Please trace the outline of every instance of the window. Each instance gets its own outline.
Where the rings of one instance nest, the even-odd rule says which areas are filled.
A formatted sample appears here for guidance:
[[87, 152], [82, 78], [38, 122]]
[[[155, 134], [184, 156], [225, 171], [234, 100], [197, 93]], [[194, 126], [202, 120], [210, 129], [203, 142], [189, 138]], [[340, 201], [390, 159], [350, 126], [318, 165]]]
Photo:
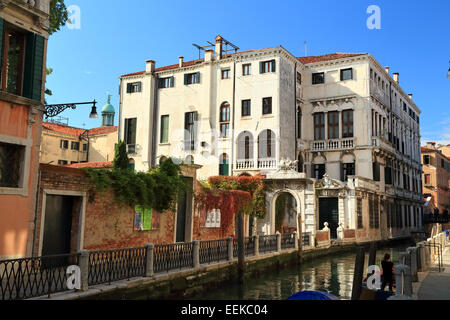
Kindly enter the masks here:
[[267, 98], [263, 98], [263, 107], [262, 114], [271, 114], [272, 112], [272, 98], [270, 97], [265, 97]]
[[303, 164], [304, 166], [303, 158], [301, 153], [299, 153], [297, 160], [298, 160], [297, 169], [298, 172], [301, 173], [303, 172]]
[[225, 102], [221, 105], [220, 110], [220, 120], [219, 118], [220, 124], [220, 129], [221, 137], [228, 137], [229, 135], [230, 121], [230, 105], [226, 102]]
[[72, 164], [80, 163], [78, 161], [71, 161], [71, 165]]
[[385, 168], [385, 184], [387, 184], [391, 185], [392, 183], [392, 168], [387, 166]]
[[275, 60], [269, 60], [271, 61], [266, 61], [260, 62], [260, 73], [263, 74], [261, 73], [275, 72]]
[[258, 158], [263, 159], [269, 159], [275, 157], [275, 153], [276, 139], [275, 133], [271, 130], [269, 129], [261, 132], [258, 136]]
[[301, 73], [299, 72], [297, 72], [296, 77], [297, 82], [300, 84], [301, 84]]
[[319, 84], [325, 83], [325, 79], [324, 72], [320, 72], [322, 73], [313, 73], [312, 76], [312, 85]]
[[24, 57], [25, 38], [23, 34], [19, 32], [6, 29], [5, 33], [4, 42], [4, 53], [5, 55], [3, 65], [4, 63], [3, 76], [3, 90], [13, 94], [20, 95], [22, 94], [23, 67]]
[[362, 229], [363, 227], [363, 222], [362, 205], [362, 200], [361, 198], [357, 198], [357, 227], [358, 229]]
[[314, 167], [314, 178], [317, 179], [322, 179], [324, 174], [325, 174], [325, 164], [315, 164]]
[[250, 75], [251, 73], [251, 64], [243, 64], [242, 67], [242, 75], [245, 76]]
[[228, 176], [229, 174], [229, 164], [228, 155], [224, 153], [224, 154], [221, 155], [219, 161], [219, 175], [224, 176]]
[[355, 163], [343, 163], [342, 168], [342, 181], [346, 181], [348, 180], [348, 176], [352, 176], [355, 175]]
[[343, 81], [353, 79], [353, 75], [352, 68], [347, 68], [349, 69], [341, 69], [340, 72], [340, 80]]
[[250, 116], [251, 114], [251, 100], [249, 99], [247, 100], [242, 100], [241, 115], [242, 117], [246, 116]]
[[230, 69], [224, 69], [222, 70], [221, 71], [221, 78], [224, 79], [229, 79], [230, 77]]
[[248, 160], [249, 158], [250, 160], [250, 138], [249, 136], [245, 136], [244, 141], [244, 159]]
[[125, 143], [128, 145], [135, 145], [136, 143], [136, 136], [137, 118], [127, 118], [129, 119], [125, 119], [124, 138]]
[[68, 163], [68, 161], [66, 160], [58, 160], [58, 165], [67, 165]]
[[424, 181], [425, 185], [431, 185], [431, 174], [425, 174], [424, 177]]
[[195, 142], [197, 127], [197, 123], [198, 115], [196, 111], [192, 112], [189, 112], [185, 113], [185, 150], [194, 150], [195, 148]]
[[193, 73], [187, 74], [184, 75], [184, 84], [187, 85], [193, 84], [200, 83], [200, 74], [198, 71], [197, 73]]
[[187, 164], [194, 164], [194, 157], [192, 155], [188, 155], [188, 157], [187, 155], [184, 162]]
[[64, 149], [68, 149], [68, 140], [61, 140], [60, 143], [60, 148]]
[[84, 143], [83, 146], [82, 152], [83, 150], [83, 152], [87, 152], [88, 148], [88, 144]]
[[158, 81], [158, 88], [165, 88], [174, 87], [174, 77], [167, 77], [165, 78], [159, 78]]
[[314, 116], [314, 139], [317, 140], [324, 140], [325, 138], [324, 116], [324, 113], [315, 113]]
[[375, 196], [374, 201], [374, 228], [378, 229], [379, 227], [379, 203], [378, 196]]
[[407, 106], [405, 102], [403, 102], [403, 111], [407, 112], [405, 111], [407, 111]]
[[301, 139], [302, 121], [302, 113], [301, 108], [299, 105], [297, 108], [297, 138]]
[[424, 155], [423, 158], [423, 163], [427, 165], [431, 164], [430, 163], [430, 155]]
[[441, 159], [441, 167], [444, 168], [445, 168], [445, 163], [444, 159]]
[[169, 126], [169, 115], [162, 115], [161, 118], [160, 137], [160, 143], [166, 143], [168, 142]]
[[75, 150], [79, 151], [80, 147], [80, 143], [78, 142], [71, 141], [71, 150]]
[[24, 161], [25, 147], [20, 145], [0, 142], [0, 187], [17, 188], [21, 187], [21, 176], [22, 162]]
[[345, 138], [353, 137], [353, 110], [345, 110], [343, 111], [342, 112], [342, 128], [343, 132], [342, 133], [342, 137]]
[[380, 181], [380, 165], [377, 161], [373, 162], [373, 180], [376, 181]]
[[339, 113], [336, 111], [332, 111], [334, 112], [328, 112], [328, 139], [338, 139], [339, 137]]
[[151, 209], [145, 208], [142, 206], [136, 205], [135, 208], [134, 231], [143, 231], [154, 230], [159, 229], [160, 225], [160, 214], [155, 211], [155, 212]]
[[141, 92], [142, 88], [142, 82], [136, 82], [132, 83], [128, 83], [127, 86], [127, 93], [130, 93]]

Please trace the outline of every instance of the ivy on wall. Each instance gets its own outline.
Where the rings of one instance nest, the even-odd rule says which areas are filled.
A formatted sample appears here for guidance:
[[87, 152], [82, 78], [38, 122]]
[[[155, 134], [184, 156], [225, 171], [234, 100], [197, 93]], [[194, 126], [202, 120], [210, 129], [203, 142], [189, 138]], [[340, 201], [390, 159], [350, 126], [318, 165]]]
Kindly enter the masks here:
[[133, 207], [137, 205], [150, 209], [154, 209], [161, 213], [167, 210], [175, 211], [176, 201], [179, 190], [185, 189], [186, 186], [180, 175], [181, 169], [169, 158], [157, 167], [152, 169], [148, 172], [135, 172], [129, 169], [115, 168], [105, 170], [101, 170], [90, 168], [83, 168], [91, 184], [89, 188], [89, 200], [93, 201], [98, 191], [105, 195], [105, 191], [112, 191], [116, 202], [121, 205], [127, 205]]

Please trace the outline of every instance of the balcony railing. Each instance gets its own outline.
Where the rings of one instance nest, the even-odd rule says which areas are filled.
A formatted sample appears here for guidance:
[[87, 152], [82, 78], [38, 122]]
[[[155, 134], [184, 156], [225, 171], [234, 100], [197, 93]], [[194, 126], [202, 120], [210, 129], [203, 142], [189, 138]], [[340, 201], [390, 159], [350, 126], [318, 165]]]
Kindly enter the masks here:
[[342, 138], [344, 139], [322, 140], [312, 141], [311, 144], [311, 150], [316, 151], [336, 150], [343, 149], [347, 149], [354, 148], [355, 144], [355, 138]]
[[276, 169], [277, 167], [277, 160], [274, 158], [259, 158], [257, 162], [258, 169]]
[[243, 170], [249, 169], [253, 169], [255, 165], [254, 160], [252, 159], [247, 159], [239, 160], [239, 158], [236, 162], [236, 169]]

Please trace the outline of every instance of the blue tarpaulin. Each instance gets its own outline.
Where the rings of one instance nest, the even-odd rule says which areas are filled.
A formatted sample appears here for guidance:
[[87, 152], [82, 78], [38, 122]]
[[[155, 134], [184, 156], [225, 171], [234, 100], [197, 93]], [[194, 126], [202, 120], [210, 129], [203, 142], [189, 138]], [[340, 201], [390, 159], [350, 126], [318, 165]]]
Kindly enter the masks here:
[[321, 291], [301, 291], [289, 297], [287, 300], [339, 300], [339, 298], [334, 295], [327, 292]]

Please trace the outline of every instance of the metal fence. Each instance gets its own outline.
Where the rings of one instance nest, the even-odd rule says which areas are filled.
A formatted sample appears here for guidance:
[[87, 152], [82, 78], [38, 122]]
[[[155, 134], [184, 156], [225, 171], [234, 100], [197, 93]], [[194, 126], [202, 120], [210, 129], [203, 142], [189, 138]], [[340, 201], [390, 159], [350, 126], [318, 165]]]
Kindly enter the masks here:
[[[245, 237], [244, 240], [244, 255], [247, 256], [251, 256], [255, 254], [255, 237]], [[233, 244], [233, 256], [234, 258], [238, 257], [238, 240], [236, 239]]]
[[270, 252], [277, 251], [277, 235], [262, 235], [264, 236], [259, 236], [259, 252], [261, 253], [265, 253]]
[[129, 279], [133, 277], [145, 275], [146, 253], [146, 247], [140, 247], [136, 248], [119, 249], [89, 252], [89, 263], [88, 284], [91, 285], [105, 283], [112, 283], [110, 282], [125, 279]]
[[214, 262], [219, 262], [228, 259], [228, 239], [220, 239], [218, 240], [213, 240], [199, 241], [199, 260], [200, 264], [208, 264]]
[[171, 270], [178, 269], [193, 267], [193, 243], [191, 242], [189, 243], [185, 243], [165, 244], [155, 245], [154, 250], [154, 272], [156, 273], [165, 271], [168, 272]]
[[0, 300], [12, 300], [25, 299], [38, 296], [47, 295], [49, 296], [54, 293], [68, 290], [67, 285], [67, 277], [66, 270], [69, 265], [78, 265], [79, 254], [65, 254], [63, 255], [57, 255], [41, 257], [35, 257], [0, 261]]
[[296, 238], [294, 233], [288, 233], [286, 234], [282, 234], [281, 237], [281, 249], [293, 249], [295, 248], [295, 244]]

